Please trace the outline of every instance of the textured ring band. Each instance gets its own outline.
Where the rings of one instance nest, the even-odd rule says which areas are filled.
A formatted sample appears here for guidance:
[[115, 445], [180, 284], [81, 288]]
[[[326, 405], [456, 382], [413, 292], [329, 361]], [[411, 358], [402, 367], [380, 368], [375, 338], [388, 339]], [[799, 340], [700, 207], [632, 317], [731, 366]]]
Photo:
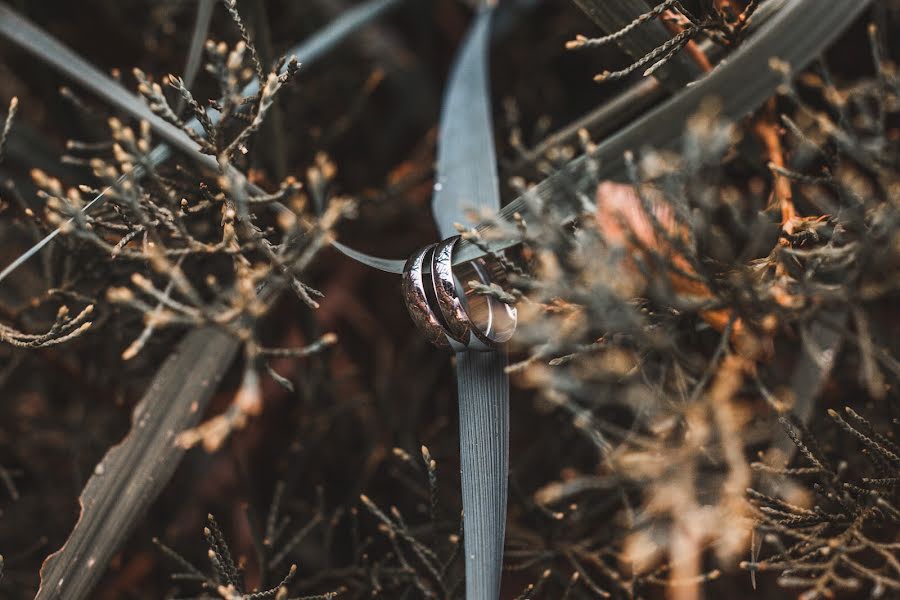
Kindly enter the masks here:
[[426, 255], [433, 252], [436, 244], [431, 244], [419, 250], [408, 259], [404, 267], [402, 282], [402, 289], [407, 308], [412, 319], [419, 329], [425, 334], [428, 341], [441, 348], [450, 348], [450, 343], [446, 334], [446, 327], [432, 308], [429, 288], [424, 281], [424, 271], [423, 266]]
[[433, 286], [439, 309], [447, 326], [449, 336], [461, 344], [467, 346], [470, 334], [470, 325], [465, 306], [458, 294], [457, 281], [453, 271], [452, 262], [452, 253], [459, 236], [454, 236], [439, 243], [432, 253], [431, 273]]
[[[406, 263], [403, 274], [403, 293], [410, 315], [417, 326], [434, 345], [459, 351], [464, 349], [490, 350], [508, 341], [515, 331], [517, 314], [516, 309], [491, 296], [476, 293], [462, 283], [474, 279], [486, 285], [506, 283], [505, 273], [499, 263], [493, 264], [481, 259], [460, 266], [454, 271], [452, 264], [453, 250], [459, 239], [458, 235], [436, 244], [432, 244], [417, 251]], [[426, 276], [424, 269], [426, 259], [430, 259], [430, 273]]]

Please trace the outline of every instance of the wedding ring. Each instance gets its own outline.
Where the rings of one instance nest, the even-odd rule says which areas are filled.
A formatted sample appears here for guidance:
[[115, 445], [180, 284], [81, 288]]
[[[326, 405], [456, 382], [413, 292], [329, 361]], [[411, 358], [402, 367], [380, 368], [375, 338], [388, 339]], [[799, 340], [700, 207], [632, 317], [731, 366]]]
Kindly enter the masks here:
[[424, 333], [429, 342], [443, 348], [451, 348], [446, 335], [446, 330], [442, 321], [438, 319], [437, 314], [433, 311], [428, 292], [429, 288], [424, 281], [423, 265], [425, 257], [434, 250], [436, 244], [431, 244], [419, 250], [405, 263], [402, 282], [402, 290], [410, 316], [419, 329]]
[[469, 319], [464, 306], [457, 292], [458, 288], [452, 265], [452, 253], [459, 236], [454, 236], [439, 243], [432, 253], [431, 272], [433, 286], [438, 305], [442, 316], [447, 324], [448, 335], [458, 342], [464, 345], [468, 344], [470, 330]]
[[[508, 341], [516, 330], [517, 310], [492, 296], [477, 293], [466, 284], [473, 280], [485, 285], [497, 284], [502, 286], [506, 284], [505, 272], [499, 262], [480, 259], [454, 267], [452, 260], [454, 249], [460, 237], [455, 236], [438, 243], [423, 247], [406, 262], [403, 275], [403, 292], [407, 307], [413, 320], [429, 341], [440, 347], [462, 350], [491, 350]], [[425, 273], [425, 261], [430, 261], [429, 273]]]
[[462, 299], [464, 310], [470, 324], [471, 337], [468, 345], [470, 349], [485, 350], [492, 349], [505, 343], [510, 340], [515, 331], [517, 322], [517, 312], [515, 307], [504, 303], [492, 296], [478, 293], [467, 284], [474, 280], [486, 285], [496, 284], [504, 288], [507, 282], [505, 271], [499, 262], [488, 259], [478, 259], [458, 266], [454, 271], [457, 281], [461, 283], [458, 289], [465, 289]]

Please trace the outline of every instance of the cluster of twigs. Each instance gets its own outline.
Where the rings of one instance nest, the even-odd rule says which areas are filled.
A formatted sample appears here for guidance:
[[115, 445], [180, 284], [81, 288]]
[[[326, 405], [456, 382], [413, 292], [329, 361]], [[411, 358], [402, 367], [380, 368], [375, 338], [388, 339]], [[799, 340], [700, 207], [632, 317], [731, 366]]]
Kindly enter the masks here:
[[[60, 297], [88, 305], [74, 320], [63, 307], [47, 335], [25, 335], [5, 326], [2, 339], [20, 346], [35, 347], [67, 342], [90, 327], [86, 317], [100, 312], [106, 325], [131, 333], [136, 314], [142, 322], [120, 357], [126, 361], [170, 343], [173, 336], [162, 332], [193, 330], [163, 364], [135, 413], [132, 432], [97, 464], [80, 497], [83, 511], [65, 546], [43, 563], [41, 595], [58, 593], [81, 595], [89, 592], [137, 518], [161, 490], [187, 447], [200, 443], [209, 451], [219, 447], [231, 431], [241, 428], [262, 409], [264, 371], [291, 393], [294, 382], [275, 371], [270, 362], [289, 365], [291, 359], [312, 355], [336, 343], [335, 334], [304, 331], [305, 346], [266, 347], [258, 330], [283, 290], [291, 288], [304, 306], [315, 309], [322, 294], [300, 279], [320, 250], [329, 244], [336, 223], [353, 209], [349, 199], [333, 197], [331, 185], [337, 170], [323, 153], [306, 172], [309, 197], [294, 177], [273, 186], [255, 167], [257, 135], [279, 94], [299, 70], [297, 59], [275, 61], [268, 75], [233, 1], [224, 3], [243, 39], [234, 46], [212, 42], [206, 43], [207, 70], [220, 95], [204, 104], [197, 101], [182, 78], [167, 75], [161, 85], [139, 70], [133, 71], [140, 91], [153, 113], [197, 144], [197, 152], [214, 157], [212, 172], [162, 164], [171, 150], [152, 141], [155, 121], [109, 118], [110, 140], [69, 142], [65, 163], [91, 169], [93, 184], [66, 189], [57, 178], [35, 169], [31, 176], [44, 207], [34, 211], [10, 185], [10, 195], [19, 201], [36, 237], [57, 235], [53, 250], [62, 251], [64, 270], [48, 273], [49, 295], [29, 304], [17, 317], [28, 324], [39, 317], [42, 304]], [[195, 427], [206, 403], [231, 361], [236, 345], [244, 348], [243, 375], [233, 400], [221, 414]], [[310, 60], [392, 3], [373, 2], [298, 50]], [[215, 575], [226, 597], [240, 597], [243, 585], [229, 567]], [[14, 500], [19, 498], [10, 476], [22, 473], [0, 469], [3, 483]], [[298, 533], [272, 561], [278, 563], [304, 538]], [[69, 90], [66, 94], [89, 120], [95, 113]], [[44, 551], [49, 541], [43, 537], [17, 558]], [[285, 583], [253, 597], [286, 597]], [[117, 104], [132, 117], [145, 115], [126, 102]], [[11, 114], [2, 133], [4, 146], [10, 132]], [[13, 358], [4, 377], [22, 362]], [[117, 82], [107, 79], [98, 83], [116, 88]], [[92, 549], [90, 557], [79, 552], [84, 545]]]
[[[627, 36], [640, 35], [640, 27], [656, 19], [661, 19], [672, 31], [672, 35], [647, 53], [639, 56], [625, 68], [614, 71], [605, 71], [595, 76], [595, 81], [602, 82], [622, 79], [642, 69], [644, 77], [652, 75], [667, 64], [674, 57], [702, 36], [724, 47], [732, 47], [740, 41], [750, 21], [760, 4], [757, 0], [750, 0], [737, 13], [730, 2], [709, 2], [702, 6], [703, 13], [694, 13], [686, 8], [680, 0], [664, 0], [648, 11], [638, 14], [629, 22], [620, 28], [601, 37], [591, 38], [580, 34], [566, 44], [566, 49], [575, 50], [601, 47], [613, 43], [621, 43]], [[706, 70], [710, 69], [708, 59], [695, 48], [691, 55]], [[602, 10], [590, 0], [581, 0], [589, 14], [591, 10]], [[643, 2], [625, 2], [625, 6], [633, 5], [637, 10]]]
[[[206, 42], [207, 69], [217, 84], [220, 96], [201, 106], [179, 76], [168, 75], [163, 81], [176, 92], [177, 103], [170, 104], [163, 87], [135, 68], [139, 91], [155, 114], [185, 132], [197, 145], [200, 152], [216, 157], [220, 173], [211, 179], [181, 170], [172, 171], [158, 168], [149, 124], [143, 120], [136, 130], [116, 118], [109, 118], [110, 142], [70, 142], [67, 163], [88, 166], [101, 187], [83, 185], [65, 190], [58, 180], [37, 170], [31, 174], [45, 204], [43, 227], [60, 227], [69, 252], [87, 261], [91, 255], [107, 257], [108, 270], [128, 280], [123, 286], [95, 272], [107, 287], [75, 319], [67, 319], [64, 307], [52, 329], [45, 335], [26, 336], [4, 327], [3, 336], [12, 343], [32, 347], [67, 341], [91, 327], [87, 318], [100, 300], [139, 312], [145, 327], [122, 353], [124, 361], [137, 356], [156, 332], [168, 327], [193, 328], [208, 326], [221, 327], [243, 343], [247, 366], [240, 392], [228, 412], [181, 436], [180, 443], [189, 447], [201, 441], [208, 450], [216, 449], [230, 430], [244, 426], [247, 416], [260, 413], [261, 403], [257, 370], [265, 367], [280, 384], [291, 385], [267, 365], [270, 358], [280, 356], [305, 356], [336, 341], [331, 333], [307, 347], [272, 349], [263, 347], [256, 341], [253, 324], [270, 310], [281, 289], [289, 287], [306, 304], [314, 309], [321, 294], [298, 277], [319, 250], [328, 244], [333, 227], [353, 206], [348, 199], [323, 197], [335, 170], [326, 159], [310, 170], [320, 214], [313, 214], [299, 181], [289, 176], [272, 193], [253, 193], [246, 176], [248, 148], [280, 92], [300, 69], [296, 59], [276, 61], [271, 70], [264, 68], [232, 1], [227, 6], [244, 39], [230, 49], [225, 43]], [[57, 288], [66, 291], [78, 289], [86, 273], [76, 273]], [[265, 82], [250, 96], [241, 93], [253, 79]], [[87, 213], [86, 205], [103, 202]], [[179, 114], [183, 105], [191, 120]]]
[[[153, 540], [159, 549], [179, 566], [180, 570], [171, 576], [180, 593], [185, 586], [196, 585], [227, 600], [255, 600], [259, 598], [288, 598], [287, 588], [305, 590], [334, 584], [337, 589], [330, 592], [302, 596], [302, 600], [327, 600], [346, 593], [361, 597], [372, 594], [389, 596], [408, 594], [414, 591], [424, 598], [447, 600], [458, 597], [463, 584], [462, 561], [461, 519], [448, 519], [441, 504], [436, 462], [425, 445], [418, 460], [403, 449], [394, 447], [392, 454], [398, 469], [397, 478], [410, 494], [427, 502], [422, 521], [410, 522], [396, 505], [385, 511], [366, 495], [361, 495], [359, 505], [347, 510], [340, 508], [329, 515], [320, 492], [315, 502], [309, 506], [296, 506], [285, 514], [287, 491], [283, 481], [277, 484], [265, 519], [259, 521], [257, 531], [251, 518], [258, 581], [264, 582], [280, 577], [279, 583], [266, 590], [246, 590], [242, 567], [236, 565], [221, 530], [211, 514], [204, 529], [212, 572], [209, 576], [176, 551], [159, 541]], [[349, 534], [351, 557], [347, 564], [307, 576], [293, 563], [285, 576], [277, 576], [288, 558], [296, 555], [301, 543], [313, 538], [328, 549], [335, 538]], [[290, 534], [292, 522], [300, 516], [306, 518], [305, 524]]]
[[[64, 305], [59, 307], [56, 318], [49, 330], [42, 334], [30, 334], [19, 331], [11, 326], [0, 323], [0, 341], [21, 348], [39, 348], [64, 343], [79, 336], [90, 328], [92, 323], [89, 319], [93, 310], [93, 304], [88, 304], [74, 317], [70, 317], [68, 307]], [[13, 97], [9, 105], [0, 136], [0, 163], [3, 162], [6, 147], [18, 109], [18, 99]]]
[[[236, 564], [224, 535], [215, 518], [210, 514], [207, 519], [207, 524], [202, 531], [208, 548], [208, 557], [212, 570], [212, 575], [207, 575], [178, 553], [158, 540], [154, 540], [161, 551], [179, 565], [182, 571], [172, 575], [172, 580], [197, 582], [203, 589], [217, 594], [222, 600], [262, 600], [268, 598], [276, 600], [330, 600], [338, 596], [341, 590], [322, 594], [299, 596], [289, 596], [288, 588], [297, 574], [298, 569], [296, 563], [290, 566], [286, 575], [275, 585], [269, 589], [246, 592], [241, 568]], [[275, 540], [276, 530], [270, 526], [274, 524], [278, 514], [273, 512], [268, 520], [269, 526], [263, 548], [270, 548]], [[295, 536], [294, 544], [301, 539], [306, 530], [301, 530], [299, 537]], [[271, 562], [277, 564], [281, 555], [277, 555]], [[276, 491], [276, 502], [281, 498]], [[277, 502], [273, 507], [273, 511], [277, 511]], [[285, 552], [291, 550], [289, 545]]]
[[[753, 503], [756, 522], [754, 532], [758, 539], [752, 546], [753, 559], [741, 564], [752, 573], [774, 571], [781, 573], [777, 582], [784, 587], [804, 591], [800, 596], [806, 600], [833, 597], [838, 592], [854, 592], [866, 588], [872, 598], [888, 597], [900, 591], [900, 548], [895, 540], [900, 520], [898, 485], [900, 473], [900, 449], [866, 419], [847, 406], [845, 418], [832, 409], [827, 412], [846, 438], [854, 440], [857, 452], [870, 464], [867, 477], [855, 460], [852, 465], [846, 458], [829, 459], [819, 442], [802, 424], [784, 423], [803, 460], [804, 466], [777, 468], [761, 463], [752, 465], [770, 477], [784, 477], [800, 482], [801, 487], [787, 501], [753, 489], [748, 492]], [[772, 549], [765, 558], [759, 558], [764, 546]]]
[[[898, 459], [890, 424], [900, 370], [888, 332], [900, 260], [897, 251], [898, 119], [900, 80], [871, 29], [874, 74], [839, 86], [823, 64], [782, 86], [780, 97], [746, 123], [725, 122], [712, 103], [694, 117], [678, 151], [629, 153], [621, 180], [593, 179], [595, 193], [576, 195], [582, 215], [565, 222], [520, 179], [510, 183], [531, 202], [533, 216], [495, 225], [524, 242], [516, 261], [494, 254], [508, 268], [513, 289], [478, 284], [475, 291], [518, 306], [521, 322], [510, 369], [521, 401], [514, 402], [505, 590], [516, 587], [519, 599], [696, 598], [703, 592], [730, 598], [773, 571], [782, 585], [814, 597], [861, 589], [885, 597], [900, 587], [896, 540]], [[391, 306], [403, 315], [394, 287], [374, 278], [354, 289], [354, 265], [329, 272], [329, 306], [307, 276], [311, 263], [353, 204], [333, 194], [337, 168], [321, 153], [303, 180], [273, 178], [256, 169], [261, 130], [299, 69], [291, 59], [266, 65], [233, 0], [224, 3], [241, 39], [237, 44], [210, 42], [204, 46], [212, 101], [195, 99], [190, 74], [157, 78], [135, 70], [138, 90], [155, 115], [187, 134], [215, 171], [160, 165], [149, 125], [123, 117], [108, 120], [109, 137], [69, 144], [66, 163], [91, 169], [92, 183], [71, 189], [41, 171], [32, 173], [44, 205], [22, 211], [38, 234], [61, 226], [57, 249], [65, 256], [47, 294], [25, 310], [31, 313], [61, 300], [82, 307], [73, 318], [63, 306], [41, 336], [1, 326], [0, 341], [30, 348], [57, 344], [94, 331], [117, 331], [127, 339], [115, 351], [131, 366], [167, 345], [175, 331], [214, 332], [243, 347], [244, 360], [217, 417], [157, 439], [154, 448], [202, 446], [218, 454], [193, 453], [177, 485], [205, 490], [187, 503], [185, 488], [175, 489], [177, 515], [151, 521], [146, 527], [172, 544], [144, 554], [129, 549], [109, 580], [148, 581], [121, 575], [151, 554], [177, 565], [169, 593], [222, 599], [460, 598], [464, 578], [453, 413], [444, 356], [429, 354], [411, 329], [393, 328]], [[740, 43], [760, 2], [662, 2], [647, 13], [642, 2], [623, 2], [632, 15], [601, 39], [576, 38], [572, 48], [620, 43], [636, 62], [602, 78], [617, 79], [643, 68], [661, 78], [703, 37], [725, 47]], [[281, 376], [289, 359], [315, 354], [337, 341], [313, 325], [272, 345], [262, 332], [282, 290], [291, 290], [305, 310], [323, 303], [328, 332], [342, 306], [353, 337], [299, 378]], [[427, 207], [430, 155], [420, 147], [415, 158], [397, 167], [404, 211], [376, 201], [366, 206], [373, 230], [413, 206]], [[249, 500], [227, 520], [206, 522], [204, 557], [177, 535], [178, 527], [233, 505], [237, 479]], [[550, 139], [535, 166], [545, 174], [595, 147], [584, 131], [579, 144], [563, 148]], [[822, 386], [833, 376], [826, 400], [852, 404], [845, 418], [831, 414], [844, 435], [815, 437]], [[87, 500], [94, 500], [125, 472], [126, 457], [112, 455], [95, 466]], [[192, 408], [185, 394], [168, 404], [152, 388], [133, 425]], [[256, 518], [253, 482], [272, 476], [293, 480], [276, 486], [266, 518]], [[100, 405], [87, 405], [88, 422], [65, 413], [81, 432], [110, 429]], [[636, 54], [625, 43], [656, 24], [666, 40]], [[103, 568], [120, 541], [93, 534]], [[0, 559], [4, 590], [17, 589], [21, 578]], [[79, 558], [47, 571], [69, 577]], [[9, 471], [0, 467], [2, 485], [16, 498]], [[192, 338], [182, 356], [197, 353], [205, 341]], [[17, 134], [8, 116], [0, 143]], [[260, 410], [282, 394], [280, 412]], [[786, 445], [780, 437], [779, 418], [790, 425]], [[227, 436], [240, 427], [249, 430], [224, 447]], [[487, 248], [474, 230], [465, 238]], [[103, 521], [101, 510], [82, 520]], [[801, 466], [789, 463], [797, 447]]]
[[[872, 330], [882, 303], [896, 296], [898, 207], [890, 195], [898, 179], [897, 147], [885, 125], [898, 113], [898, 81], [894, 65], [886, 62], [873, 25], [870, 32], [876, 76], [840, 90], [822, 63], [795, 84], [784, 82], [777, 126], [773, 121], [773, 105], [756, 117], [752, 137], [718, 118], [712, 105], [693, 119], [680, 152], [626, 156], [630, 183], [598, 181], [596, 198], [582, 198], [586, 214], [568, 231], [559, 229], [552, 207], [534, 195], [531, 200], [546, 217], [519, 224], [533, 276], [514, 276], [518, 290], [499, 299], [517, 302], [523, 326], [518, 338], [528, 357], [510, 367], [522, 384], [535, 389], [548, 410], [562, 414], [596, 454], [590, 469], [572, 468], [562, 480], [539, 486], [533, 495], [535, 513], [555, 524], [542, 535], [512, 535], [511, 569], [552, 570], [550, 578], [569, 597], [586, 588], [601, 596], [642, 597], [648, 585], [667, 585], [680, 597], [694, 597], [701, 584], [719, 576], [705, 558], [714, 552], [721, 566], [731, 567], [748, 543], [750, 515], [744, 493], [755, 477], [748, 460], [754, 449], [770, 447], [767, 461], [789, 459], [774, 433], [773, 418], [790, 413], [805, 421], [844, 341], [859, 358], [860, 380], [871, 398], [884, 401], [900, 372], [883, 339]], [[820, 554], [835, 539], [822, 523], [822, 536], [793, 526], [789, 528], [803, 543], [778, 555], [771, 565], [790, 573], [782, 582], [823, 591], [848, 582], [826, 569], [842, 560]], [[898, 585], [890, 533], [879, 547], [884, 568], [856, 572], [881, 591]], [[892, 509], [880, 505], [874, 491], [854, 488], [858, 510], [842, 513], [841, 520], [893, 519]], [[863, 453], [880, 464], [877, 480], [892, 486], [888, 460], [869, 447]], [[574, 578], [564, 583], [552, 565], [565, 563]], [[741, 188], [728, 183], [736, 170], [748, 174]], [[811, 570], [822, 569], [822, 578], [811, 583], [803, 578]], [[827, 496], [840, 505], [848, 489]], [[588, 156], [593, 145], [584, 133], [581, 142]], [[845, 424], [860, 441], [870, 435]], [[599, 525], [614, 520], [618, 534]], [[857, 543], [845, 542], [852, 551], [864, 551]], [[799, 377], [811, 364], [812, 378]], [[832, 487], [846, 481], [835, 475]]]

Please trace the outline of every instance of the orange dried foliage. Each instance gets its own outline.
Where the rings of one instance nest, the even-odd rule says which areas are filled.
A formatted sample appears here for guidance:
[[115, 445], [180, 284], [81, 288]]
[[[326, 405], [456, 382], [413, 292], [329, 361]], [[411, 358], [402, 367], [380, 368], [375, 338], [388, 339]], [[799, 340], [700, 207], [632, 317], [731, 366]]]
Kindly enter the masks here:
[[[666, 274], [673, 290], [684, 297], [696, 300], [710, 299], [714, 296], [704, 283], [692, 277], [696, 273], [687, 258], [663, 235], [654, 226], [636, 190], [631, 185], [605, 181], [599, 184], [597, 191], [597, 210], [596, 217], [600, 232], [608, 244], [629, 249], [630, 256], [638, 257], [647, 250], [667, 259], [675, 269]], [[645, 186], [641, 191], [651, 203], [653, 216], [669, 238], [688, 245], [690, 237], [685, 227], [677, 222], [673, 210], [651, 186]], [[724, 331], [733, 316], [726, 308], [701, 311], [700, 315], [709, 325], [718, 331]], [[738, 318], [733, 325], [734, 336], [744, 330]], [[631, 270], [637, 272], [637, 265], [630, 258], [626, 263]]]

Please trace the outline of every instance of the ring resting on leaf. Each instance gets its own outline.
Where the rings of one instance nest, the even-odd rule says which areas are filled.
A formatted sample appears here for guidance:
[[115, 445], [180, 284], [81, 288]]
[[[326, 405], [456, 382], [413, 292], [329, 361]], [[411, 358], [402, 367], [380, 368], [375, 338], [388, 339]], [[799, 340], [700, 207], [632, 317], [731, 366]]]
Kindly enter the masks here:
[[[454, 236], [439, 243], [427, 245], [418, 251], [406, 262], [403, 272], [402, 290], [407, 307], [413, 320], [429, 341], [439, 347], [451, 349], [458, 352], [466, 349], [484, 351], [491, 350], [508, 341], [516, 330], [517, 310], [489, 295], [478, 294], [464, 284], [474, 279], [485, 285], [497, 284], [502, 286], [505, 282], [505, 274], [499, 263], [485, 259], [478, 259], [453, 268], [453, 251], [460, 237]], [[426, 260], [430, 267], [425, 273]]]

